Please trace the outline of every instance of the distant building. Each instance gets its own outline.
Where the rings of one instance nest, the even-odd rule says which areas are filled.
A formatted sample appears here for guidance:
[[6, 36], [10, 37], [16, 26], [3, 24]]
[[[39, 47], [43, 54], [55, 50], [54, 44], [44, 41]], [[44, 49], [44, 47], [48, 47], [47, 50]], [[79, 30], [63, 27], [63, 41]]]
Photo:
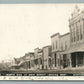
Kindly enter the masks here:
[[70, 33], [67, 33], [63, 35], [61, 35], [58, 33], [57, 33], [51, 36], [52, 53], [52, 69], [59, 69], [64, 68], [68, 66], [68, 59], [66, 55], [62, 53], [65, 52], [70, 46]]
[[57, 69], [60, 65], [60, 44], [59, 46], [60, 40], [60, 35], [61, 34], [57, 33], [51, 36], [51, 40], [52, 52], [52, 69]]
[[30, 62], [33, 61], [34, 61], [34, 53], [32, 52], [28, 52], [30, 53], [26, 53], [23, 57], [18, 58], [14, 58], [15, 62], [15, 64], [11, 66], [11, 69], [15, 69], [26, 70], [32, 70], [30, 69], [34, 68], [34, 62]]
[[30, 56], [30, 69], [33, 70], [34, 70], [35, 66], [35, 57], [33, 51]]
[[39, 65], [38, 69], [43, 69], [43, 50], [41, 48], [38, 52], [38, 67]]
[[32, 52], [28, 52], [30, 53], [26, 53], [24, 57], [24, 62], [27, 69], [30, 70], [34, 69], [34, 53]]
[[34, 49], [35, 61], [35, 69], [42, 69], [42, 50], [38, 48], [37, 48], [35, 49]]
[[70, 48], [70, 33], [67, 33], [63, 35], [60, 35], [60, 68], [63, 69], [64, 68], [68, 68], [70, 65], [70, 60], [69, 56], [68, 56], [65, 54], [63, 53], [66, 51]]
[[52, 65], [52, 64], [51, 51], [51, 46], [50, 45], [48, 46], [43, 47], [43, 63], [44, 69], [51, 69]]

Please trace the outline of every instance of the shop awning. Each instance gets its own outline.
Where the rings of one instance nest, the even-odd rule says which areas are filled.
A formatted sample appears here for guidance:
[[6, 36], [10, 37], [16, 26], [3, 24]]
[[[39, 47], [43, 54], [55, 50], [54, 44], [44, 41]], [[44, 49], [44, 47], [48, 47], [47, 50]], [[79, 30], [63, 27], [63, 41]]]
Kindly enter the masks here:
[[14, 64], [9, 67], [18, 67], [25, 63], [29, 61], [30, 60], [25, 60], [27, 61], [22, 61], [18, 64]]
[[84, 44], [79, 44], [75, 45], [70, 47], [70, 48], [63, 52], [60, 53], [62, 54], [67, 54], [77, 52], [84, 52]]

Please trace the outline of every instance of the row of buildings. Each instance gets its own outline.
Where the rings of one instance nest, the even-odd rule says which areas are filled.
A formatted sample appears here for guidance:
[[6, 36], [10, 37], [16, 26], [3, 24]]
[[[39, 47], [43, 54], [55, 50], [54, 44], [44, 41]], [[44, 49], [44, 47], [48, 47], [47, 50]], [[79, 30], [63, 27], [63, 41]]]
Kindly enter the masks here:
[[31, 52], [27, 53], [22, 57], [18, 58], [14, 58], [15, 60], [15, 64], [10, 67], [13, 69], [31, 70], [42, 69], [72, 69], [77, 68], [75, 69], [83, 68], [84, 66], [84, 10], [80, 11], [81, 10], [77, 7], [79, 6], [75, 6], [75, 8], [71, 15], [71, 18], [69, 20], [69, 30], [71, 31], [63, 35], [60, 35], [60, 33], [57, 33], [51, 36], [51, 45], [45, 46], [44, 47], [40, 49], [38, 48], [34, 49], [34, 52]]

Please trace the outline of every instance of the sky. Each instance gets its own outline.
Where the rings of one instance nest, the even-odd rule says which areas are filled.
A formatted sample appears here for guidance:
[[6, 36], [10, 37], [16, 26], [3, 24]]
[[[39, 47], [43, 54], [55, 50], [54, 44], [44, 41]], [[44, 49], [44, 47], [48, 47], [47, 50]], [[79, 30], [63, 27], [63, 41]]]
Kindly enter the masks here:
[[[74, 8], [76, 4], [0, 4], [0, 61], [5, 60], [10, 60], [14, 58], [14, 57], [16, 58], [21, 57], [25, 55], [25, 53], [31, 52], [35, 51], [33, 50], [38, 47], [41, 48], [44, 46], [49, 45], [51, 44], [51, 40], [50, 36], [54, 34], [55, 33], [59, 32], [60, 34], [64, 34], [68, 32], [69, 32], [69, 21], [68, 21], [71, 16], [71, 14], [74, 10]], [[78, 4], [78, 5], [81, 10], [84, 8], [84, 4]]]

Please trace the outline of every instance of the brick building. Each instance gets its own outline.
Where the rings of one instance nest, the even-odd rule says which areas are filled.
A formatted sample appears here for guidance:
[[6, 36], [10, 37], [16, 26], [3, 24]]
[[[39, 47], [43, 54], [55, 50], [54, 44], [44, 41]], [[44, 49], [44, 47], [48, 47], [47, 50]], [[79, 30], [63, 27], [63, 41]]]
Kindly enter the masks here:
[[51, 51], [51, 46], [49, 45], [44, 47], [43, 48], [43, 63], [44, 69], [51, 69], [52, 65], [52, 64]]
[[60, 39], [60, 35], [61, 34], [57, 33], [53, 35], [52, 34], [51, 39], [52, 51], [52, 69], [57, 69], [59, 66], [59, 61], [60, 57], [59, 56], [60, 48], [59, 43]]
[[71, 15], [71, 18], [69, 20], [70, 36], [70, 40], [71, 44], [69, 51], [68, 49], [68, 54], [70, 54], [71, 58], [71, 66], [72, 68], [76, 68], [80, 67], [80, 68], [84, 66], [84, 10], [80, 11], [80, 10], [77, 5], [76, 5], [74, 10]]
[[43, 57], [42, 53], [42, 49], [37, 48], [35, 49], [34, 50], [35, 62], [35, 69], [42, 69], [43, 68], [42, 63], [43, 65], [43, 59], [42, 55]]
[[66, 68], [68, 68], [70, 64], [69, 61], [70, 58], [68, 58], [70, 57], [63, 53], [67, 51], [65, 50], [68, 50], [70, 46], [70, 33], [67, 33], [63, 35], [60, 35], [60, 52], [61, 50], [60, 55], [60, 67], [61, 69]]
[[30, 69], [34, 68], [34, 53], [32, 52], [28, 52], [30, 53], [26, 53], [23, 57], [18, 58], [14, 58], [15, 62], [14, 65], [11, 66], [11, 69], [15, 69], [26, 70], [32, 70]]
[[70, 46], [66, 51], [62, 53], [63, 57], [64, 55], [69, 59], [67, 59], [69, 63], [68, 64], [68, 68], [72, 69], [76, 68], [77, 69], [83, 68], [84, 64], [84, 10], [80, 11], [80, 10], [77, 5], [76, 5], [74, 10], [71, 15], [71, 18], [69, 20], [70, 36]]
[[63, 35], [61, 35], [58, 33], [57, 33], [51, 36], [52, 53], [52, 69], [58, 69], [67, 67], [67, 59], [68, 59], [66, 55], [64, 54], [63, 56], [63, 54], [70, 46], [70, 33], [67, 33]]

